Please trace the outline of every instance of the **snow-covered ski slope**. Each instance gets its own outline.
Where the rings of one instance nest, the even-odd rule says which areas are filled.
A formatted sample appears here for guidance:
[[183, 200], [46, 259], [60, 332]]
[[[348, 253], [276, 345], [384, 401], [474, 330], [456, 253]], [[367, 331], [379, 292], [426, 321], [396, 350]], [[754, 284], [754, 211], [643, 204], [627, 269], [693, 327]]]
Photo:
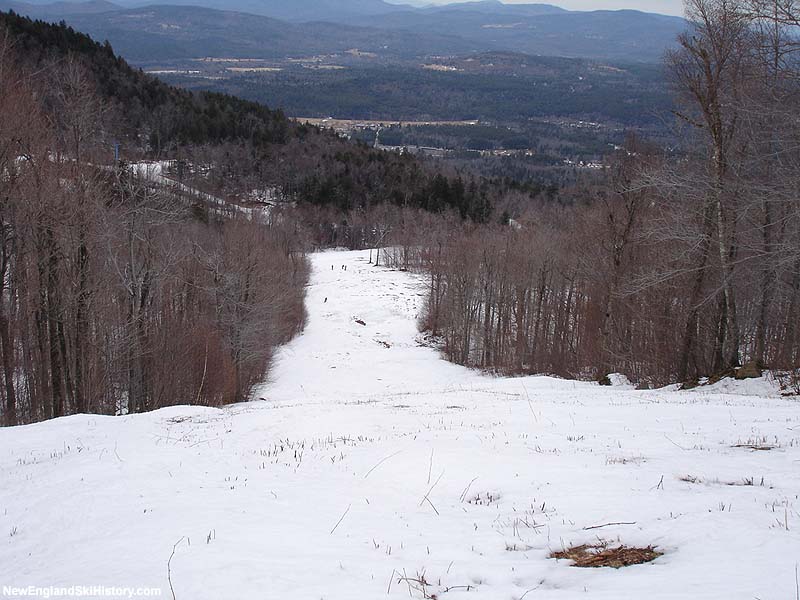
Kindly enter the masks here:
[[[789, 600], [796, 597], [796, 568], [800, 555], [800, 403], [791, 400], [716, 392], [647, 392], [539, 377], [506, 379], [484, 376], [442, 361], [435, 350], [418, 345], [415, 319], [425, 291], [418, 277], [367, 265], [367, 253], [328, 252], [312, 255], [314, 269], [308, 293], [309, 322], [306, 332], [281, 351], [272, 379], [256, 395], [264, 399], [220, 409], [181, 407], [119, 418], [80, 416], [0, 431], [0, 585], [108, 585], [162, 588], [164, 598], [172, 598], [167, 569], [177, 600], [276, 599], [285, 600], [422, 598], [400, 578], [426, 578], [428, 596], [443, 599], [632, 599], [681, 598]], [[664, 554], [653, 563], [618, 569], [580, 569], [547, 557], [552, 550], [600, 539], [634, 545], [655, 545]], [[769, 451], [734, 446], [752, 443]]]

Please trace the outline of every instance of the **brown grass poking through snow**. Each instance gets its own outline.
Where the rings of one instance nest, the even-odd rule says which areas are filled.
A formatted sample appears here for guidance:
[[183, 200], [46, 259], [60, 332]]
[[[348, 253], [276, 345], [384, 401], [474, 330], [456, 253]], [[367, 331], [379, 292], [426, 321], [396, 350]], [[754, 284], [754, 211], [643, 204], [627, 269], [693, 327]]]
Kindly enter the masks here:
[[573, 566], [594, 568], [601, 567], [609, 567], [618, 568], [650, 562], [663, 555], [651, 546], [644, 548], [636, 548], [623, 545], [616, 547], [609, 547], [607, 543], [587, 544], [576, 546], [560, 551], [555, 551], [550, 554], [550, 558], [561, 559], [568, 559], [573, 561]]

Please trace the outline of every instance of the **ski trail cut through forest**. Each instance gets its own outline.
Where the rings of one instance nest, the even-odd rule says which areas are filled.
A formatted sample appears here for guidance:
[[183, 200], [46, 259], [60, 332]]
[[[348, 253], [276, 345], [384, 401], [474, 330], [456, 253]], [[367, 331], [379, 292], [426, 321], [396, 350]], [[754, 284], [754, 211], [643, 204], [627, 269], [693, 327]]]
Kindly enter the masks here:
[[278, 400], [289, 399], [316, 402], [329, 402], [366, 400], [377, 395], [398, 395], [446, 390], [465, 385], [480, 385], [484, 378], [471, 371], [444, 361], [436, 350], [421, 345], [416, 320], [426, 295], [421, 277], [370, 265], [368, 252], [324, 252], [310, 255], [313, 267], [306, 302], [308, 321], [305, 330], [298, 338], [280, 351], [270, 379], [273, 383], [263, 388], [258, 395]]
[[[114, 417], [80, 415], [0, 431], [0, 584], [13, 586], [90, 585], [153, 587], [178, 600], [412, 598], [488, 600], [671, 598], [719, 599], [794, 598], [800, 536], [800, 410], [796, 401], [775, 397], [764, 379], [681, 392], [670, 389], [652, 391], [543, 377], [494, 378], [444, 362], [436, 350], [420, 345], [416, 319], [426, 292], [423, 278], [368, 264], [369, 252], [328, 252], [310, 255], [313, 266], [307, 297], [308, 323], [304, 332], [278, 352], [270, 381], [259, 388], [253, 402], [218, 408], [175, 406], [151, 413]], [[655, 548], [663, 554], [652, 563], [622, 568], [581, 569], [548, 556], [567, 547], [599, 541]]]

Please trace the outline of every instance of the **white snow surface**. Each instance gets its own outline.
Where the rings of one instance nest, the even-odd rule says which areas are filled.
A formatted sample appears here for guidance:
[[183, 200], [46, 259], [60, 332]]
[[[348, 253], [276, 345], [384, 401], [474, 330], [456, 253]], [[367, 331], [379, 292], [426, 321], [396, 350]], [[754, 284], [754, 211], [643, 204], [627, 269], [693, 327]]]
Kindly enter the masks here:
[[[327, 252], [312, 255], [313, 271], [307, 299], [309, 319], [305, 332], [281, 350], [270, 382], [257, 392], [255, 401], [220, 409], [180, 407], [124, 417], [76, 416], [0, 431], [0, 586], [108, 585], [161, 588], [163, 598], [171, 598], [168, 566], [176, 599], [363, 599], [424, 597], [398, 578], [425, 576], [427, 596], [442, 599], [626, 599], [681, 598], [789, 600], [796, 597], [796, 570], [800, 554], [800, 404], [795, 400], [720, 391], [644, 391], [543, 377], [495, 378], [449, 364], [433, 349], [419, 345], [415, 321], [425, 293], [421, 278], [369, 265], [366, 252]], [[552, 550], [598, 540], [659, 548], [664, 554], [652, 563], [619, 569], [583, 569], [547, 557]], [[737, 443], [772, 448], [758, 451]]]

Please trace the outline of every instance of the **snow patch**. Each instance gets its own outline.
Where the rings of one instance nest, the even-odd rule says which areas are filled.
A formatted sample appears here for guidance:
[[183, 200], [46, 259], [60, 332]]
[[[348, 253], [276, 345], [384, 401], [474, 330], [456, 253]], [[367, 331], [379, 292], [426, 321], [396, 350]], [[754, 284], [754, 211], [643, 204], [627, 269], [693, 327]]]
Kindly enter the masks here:
[[[0, 566], [4, 585], [131, 585], [161, 588], [163, 597], [170, 597], [167, 563], [176, 598], [198, 600], [226, 598], [305, 599], [413, 598], [557, 598], [738, 599], [794, 597], [800, 533], [800, 412], [797, 401], [775, 397], [764, 381], [723, 383], [691, 391], [635, 390], [622, 383], [609, 387], [548, 377], [494, 378], [442, 361], [436, 349], [419, 344], [416, 322], [424, 295], [424, 277], [371, 266], [368, 251], [315, 253], [307, 300], [309, 317], [306, 332], [278, 351], [277, 365], [252, 402], [218, 409], [178, 406], [151, 413], [111, 417], [81, 415], [0, 431]], [[548, 555], [599, 539], [665, 553], [652, 563], [622, 568], [577, 569]], [[736, 446], [749, 443], [774, 446], [768, 451]], [[691, 483], [686, 475], [704, 482], [743, 482], [739, 485]], [[353, 314], [368, 326], [354, 324]]]

